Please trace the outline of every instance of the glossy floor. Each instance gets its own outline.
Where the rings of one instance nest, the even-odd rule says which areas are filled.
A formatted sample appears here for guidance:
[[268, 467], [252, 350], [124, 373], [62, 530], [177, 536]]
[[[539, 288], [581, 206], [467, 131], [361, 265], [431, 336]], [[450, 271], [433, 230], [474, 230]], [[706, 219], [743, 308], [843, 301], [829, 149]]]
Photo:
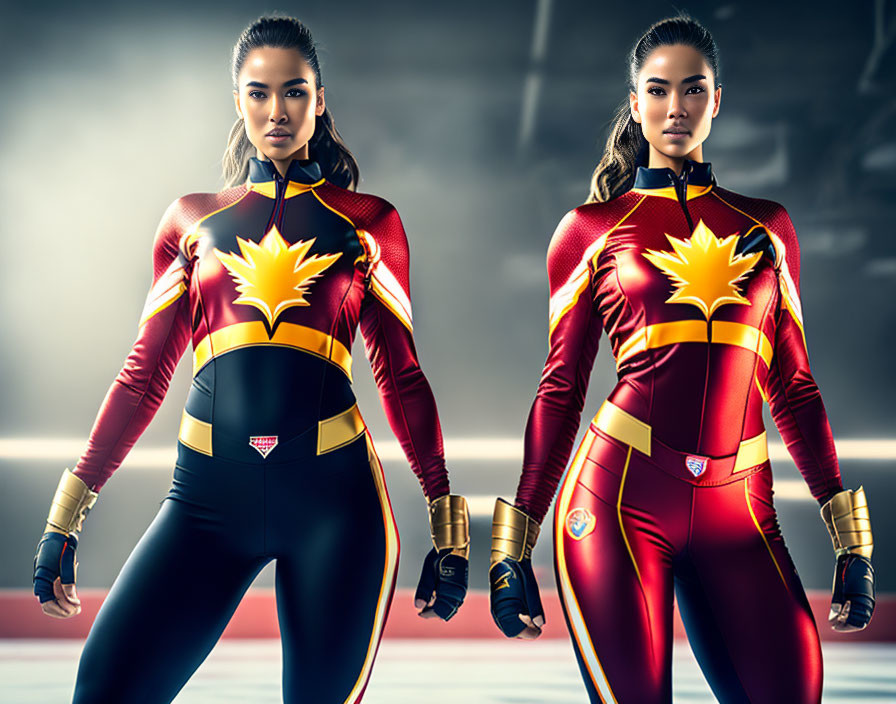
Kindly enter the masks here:
[[[385, 640], [382, 646], [364, 704], [457, 704], [578, 704], [587, 701], [569, 643], [559, 640], [530, 643], [496, 641]], [[179, 704], [280, 703], [280, 654], [278, 641], [246, 641], [224, 640], [216, 648], [175, 701]], [[79, 641], [0, 640], [0, 702], [20, 704], [55, 704], [69, 699], [81, 645]], [[850, 704], [896, 702], [896, 645], [860, 644], [828, 644], [825, 648], [825, 704]], [[699, 704], [715, 702], [686, 644], [677, 642], [674, 661], [674, 692], [676, 704]]]

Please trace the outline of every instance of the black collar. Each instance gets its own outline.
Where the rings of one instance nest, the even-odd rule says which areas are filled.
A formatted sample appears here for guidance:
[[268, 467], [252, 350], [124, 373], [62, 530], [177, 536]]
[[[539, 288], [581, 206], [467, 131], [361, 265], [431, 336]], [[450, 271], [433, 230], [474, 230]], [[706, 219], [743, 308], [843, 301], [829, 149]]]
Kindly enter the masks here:
[[[290, 163], [284, 180], [306, 185], [315, 185], [323, 179], [320, 167], [315, 161], [294, 159]], [[254, 185], [280, 179], [280, 175], [272, 161], [268, 160], [261, 160], [252, 156], [249, 161], [249, 179]]]
[[710, 186], [716, 183], [712, 170], [710, 162], [698, 162], [686, 160], [680, 177], [669, 167], [655, 168], [637, 167], [633, 188], [644, 189], [660, 188], [677, 185], [686, 176], [688, 185], [703, 186]]

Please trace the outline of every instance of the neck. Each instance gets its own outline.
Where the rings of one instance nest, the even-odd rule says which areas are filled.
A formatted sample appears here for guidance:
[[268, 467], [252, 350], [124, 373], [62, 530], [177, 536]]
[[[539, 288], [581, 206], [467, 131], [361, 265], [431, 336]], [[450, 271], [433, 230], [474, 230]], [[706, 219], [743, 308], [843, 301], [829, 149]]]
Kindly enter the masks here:
[[653, 145], [649, 145], [649, 151], [648, 168], [671, 168], [677, 175], [681, 174], [685, 161], [689, 160], [699, 162], [703, 162], [702, 149], [702, 145], [698, 145], [694, 150], [686, 155], [679, 157], [672, 157], [665, 154], [656, 149]]
[[285, 177], [290, 164], [294, 160], [305, 160], [309, 159], [309, 147], [307, 142], [303, 147], [284, 159], [271, 158], [262, 153], [260, 149], [256, 149], [256, 156], [259, 160], [271, 162], [282, 177]]

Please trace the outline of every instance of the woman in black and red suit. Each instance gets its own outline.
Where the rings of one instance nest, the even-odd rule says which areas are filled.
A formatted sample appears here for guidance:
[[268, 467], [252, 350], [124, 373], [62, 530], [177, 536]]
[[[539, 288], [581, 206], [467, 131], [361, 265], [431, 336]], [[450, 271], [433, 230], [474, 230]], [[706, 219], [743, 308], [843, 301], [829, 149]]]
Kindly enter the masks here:
[[325, 103], [319, 63], [309, 30], [295, 19], [263, 17], [244, 30], [234, 50], [232, 69], [237, 120], [225, 158], [225, 175], [234, 186], [219, 193], [186, 195], [172, 204], [161, 221], [153, 247], [153, 279], [133, 349], [103, 402], [85, 451], [74, 470], [63, 474], [35, 560], [35, 591], [46, 614], [65, 618], [80, 611], [74, 583], [74, 552], [84, 515], [160, 406], [177, 362], [192, 341], [193, 379], [181, 423], [173, 485], [156, 518], [127, 561], [98, 614], [82, 653], [74, 702], [169, 702], [211, 650], [249, 585], [265, 564], [275, 559], [277, 607], [283, 645], [283, 691], [285, 702], [358, 702], [366, 686], [394, 589], [399, 543], [381, 467], [351, 390], [351, 345], [359, 324], [387, 416], [429, 501], [434, 548], [427, 557], [416, 599], [421, 615], [451, 618], [463, 600], [466, 588], [468, 537], [466, 505], [462, 497], [450, 495], [436, 405], [417, 359], [412, 333], [407, 241], [398, 214], [386, 200], [354, 192], [359, 169], [335, 129]]
[[821, 507], [838, 555], [830, 624], [837, 630], [859, 630], [869, 623], [874, 605], [871, 533], [863, 491], [843, 491], [830, 426], [808, 363], [800, 302], [798, 242], [786, 210], [777, 203], [746, 197], [720, 188], [701, 150], [722, 98], [716, 46], [707, 30], [689, 17], [676, 17], [654, 24], [637, 43], [630, 58], [630, 100], [622, 107], [593, 181], [590, 202], [570, 212], [560, 223], [547, 252], [550, 289], [549, 353], [527, 425], [523, 471], [513, 506], [500, 500], [495, 511], [491, 572], [493, 616], [506, 636], [538, 637], [544, 619], [530, 563], [531, 550], [571, 452], [600, 335], [606, 331], [618, 371], [618, 382], [588, 428], [560, 490], [555, 523], [555, 567], [564, 611], [588, 693], [594, 702], [671, 702], [673, 592], [677, 597], [691, 646], [717, 698], [722, 702], [805, 703], [820, 701], [822, 678], [821, 650], [813, 616], [776, 521], [762, 410], [766, 401], [788, 449]]

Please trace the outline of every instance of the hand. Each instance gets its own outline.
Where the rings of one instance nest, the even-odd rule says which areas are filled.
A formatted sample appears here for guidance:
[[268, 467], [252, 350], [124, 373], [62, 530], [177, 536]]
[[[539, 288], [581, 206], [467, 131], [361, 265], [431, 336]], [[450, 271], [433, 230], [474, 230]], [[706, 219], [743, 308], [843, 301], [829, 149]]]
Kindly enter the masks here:
[[874, 573], [870, 560], [864, 556], [846, 553], [838, 557], [835, 571], [831, 609], [828, 620], [834, 630], [843, 632], [858, 631], [864, 629], [871, 619], [875, 604]]
[[500, 630], [508, 637], [524, 639], [535, 639], [541, 635], [545, 619], [542, 605], [530, 558], [525, 558], [519, 561], [507, 557], [493, 564], [489, 572], [491, 612], [494, 620]]
[[77, 595], [75, 585], [75, 573], [76, 569], [75, 554], [78, 542], [75, 536], [48, 531], [44, 533], [38, 545], [34, 561], [33, 583], [34, 593], [38, 598], [44, 613], [55, 618], [67, 618], [81, 613], [81, 602]]
[[438, 551], [433, 547], [425, 558], [419, 582], [416, 590], [414, 604], [422, 618], [438, 617], [445, 621], [452, 618], [464, 601], [468, 584], [468, 560], [449, 549]]

